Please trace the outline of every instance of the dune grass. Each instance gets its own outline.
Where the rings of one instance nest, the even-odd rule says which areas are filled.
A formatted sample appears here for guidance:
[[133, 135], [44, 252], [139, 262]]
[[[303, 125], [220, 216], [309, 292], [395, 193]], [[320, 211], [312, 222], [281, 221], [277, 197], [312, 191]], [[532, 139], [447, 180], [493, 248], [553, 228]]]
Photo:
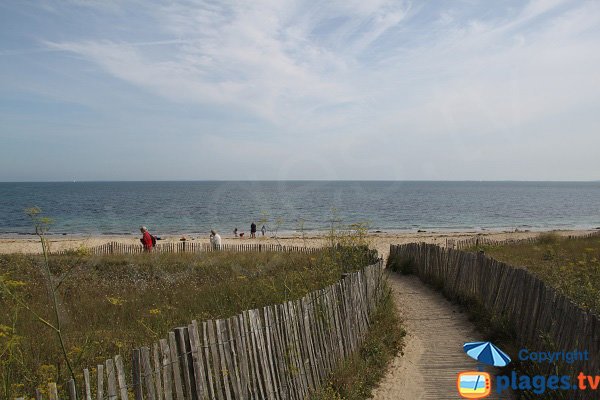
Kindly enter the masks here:
[[562, 237], [554, 233], [545, 233], [540, 235], [539, 240], [535, 243], [511, 244], [496, 246], [483, 246], [477, 249], [469, 250], [482, 250], [489, 256], [511, 265], [524, 267], [577, 303], [582, 307], [590, 309], [600, 314], [600, 237], [580, 238], [571, 239]]
[[[332, 284], [340, 278], [341, 273], [356, 270], [373, 261], [374, 254], [362, 247], [335, 251], [326, 250], [315, 254], [287, 253], [231, 253], [227, 252], [123, 255], [98, 257], [76, 252], [63, 256], [51, 256], [50, 263], [54, 285], [58, 287], [59, 309], [67, 350], [74, 370], [79, 376], [83, 368], [94, 366], [117, 353], [128, 359], [132, 348], [152, 343], [175, 327], [188, 324], [192, 319], [201, 320], [229, 317], [241, 311], [298, 298], [313, 290]], [[0, 255], [0, 398], [10, 398], [31, 393], [33, 389], [51, 381], [64, 382], [68, 374], [54, 333], [37, 319], [34, 314], [50, 319], [53, 311], [48, 299], [46, 283], [41, 266], [42, 258], [38, 256]]]

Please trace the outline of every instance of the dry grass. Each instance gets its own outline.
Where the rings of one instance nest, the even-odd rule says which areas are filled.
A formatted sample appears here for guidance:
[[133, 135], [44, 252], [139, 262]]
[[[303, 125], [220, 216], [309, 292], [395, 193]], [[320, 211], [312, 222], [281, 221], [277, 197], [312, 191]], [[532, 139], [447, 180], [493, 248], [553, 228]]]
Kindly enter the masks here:
[[[51, 257], [50, 266], [58, 288], [60, 312], [68, 351], [76, 372], [80, 375], [83, 368], [93, 366], [118, 353], [128, 360], [132, 348], [152, 343], [175, 327], [188, 324], [192, 319], [202, 320], [227, 317], [242, 311], [301, 297], [312, 290], [334, 283], [344, 271], [356, 270], [371, 261], [362, 248], [335, 252], [325, 251], [317, 254], [247, 253], [155, 254], [95, 257], [75, 254]], [[11, 398], [23, 394], [31, 394], [33, 389], [49, 381], [64, 382], [67, 375], [56, 338], [53, 332], [34, 318], [31, 312], [19, 305], [4, 292], [0, 292], [0, 398]], [[52, 313], [41, 268], [41, 257], [3, 254], [0, 258], [0, 275], [3, 285], [17, 295], [39, 315], [51, 319]]]
[[511, 265], [525, 267], [553, 287], [557, 289], [583, 307], [588, 308], [600, 314], [600, 237], [595, 237], [579, 239], [567, 239], [551, 233], [541, 235], [537, 243], [503, 245], [499, 246], [487, 246], [481, 247], [487, 255]]

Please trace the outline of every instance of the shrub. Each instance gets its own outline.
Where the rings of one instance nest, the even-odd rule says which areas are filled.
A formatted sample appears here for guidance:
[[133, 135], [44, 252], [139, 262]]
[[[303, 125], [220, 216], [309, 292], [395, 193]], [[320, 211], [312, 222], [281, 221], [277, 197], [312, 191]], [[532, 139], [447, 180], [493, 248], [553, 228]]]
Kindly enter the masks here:
[[560, 241], [561, 237], [555, 232], [545, 232], [538, 235], [538, 241], [540, 244], [547, 245], [551, 245], [555, 244]]

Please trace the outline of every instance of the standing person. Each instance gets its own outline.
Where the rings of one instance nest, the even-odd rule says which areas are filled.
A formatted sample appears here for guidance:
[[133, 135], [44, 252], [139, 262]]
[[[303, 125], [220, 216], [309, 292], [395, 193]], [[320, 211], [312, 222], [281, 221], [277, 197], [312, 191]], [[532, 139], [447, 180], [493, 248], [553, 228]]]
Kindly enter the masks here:
[[257, 227], [255, 223], [253, 222], [252, 221], [251, 228], [251, 238], [255, 238], [256, 236]]
[[264, 224], [261, 229], [262, 235], [264, 237], [266, 233], [266, 227]]
[[220, 248], [222, 242], [221, 241], [221, 237], [215, 230], [211, 230], [210, 241], [211, 244], [213, 248], [217, 249]]
[[235, 228], [233, 232], [234, 233], [234, 237], [238, 237], [238, 228]]
[[153, 243], [152, 237], [148, 230], [145, 226], [140, 226], [140, 230], [143, 236], [140, 240], [143, 246], [144, 250], [148, 252], [152, 251]]

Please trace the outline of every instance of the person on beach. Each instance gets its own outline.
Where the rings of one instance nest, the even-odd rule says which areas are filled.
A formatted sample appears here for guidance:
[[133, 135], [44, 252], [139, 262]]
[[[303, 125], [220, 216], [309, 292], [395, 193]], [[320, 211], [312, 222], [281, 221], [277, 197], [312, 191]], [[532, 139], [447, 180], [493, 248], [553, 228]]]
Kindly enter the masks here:
[[261, 229], [262, 235], [264, 237], [266, 233], [266, 227], [264, 224]]
[[219, 248], [221, 245], [221, 237], [215, 230], [211, 230], [210, 241], [211, 244], [213, 248]]
[[251, 225], [251, 238], [255, 238], [256, 236], [257, 227], [255, 223], [253, 222]]
[[234, 237], [238, 237], [238, 228], [236, 228], [233, 230], [234, 236]]
[[140, 226], [140, 230], [143, 236], [140, 240], [143, 246], [144, 250], [148, 252], [152, 251], [153, 243], [152, 237], [148, 230], [145, 226]]

